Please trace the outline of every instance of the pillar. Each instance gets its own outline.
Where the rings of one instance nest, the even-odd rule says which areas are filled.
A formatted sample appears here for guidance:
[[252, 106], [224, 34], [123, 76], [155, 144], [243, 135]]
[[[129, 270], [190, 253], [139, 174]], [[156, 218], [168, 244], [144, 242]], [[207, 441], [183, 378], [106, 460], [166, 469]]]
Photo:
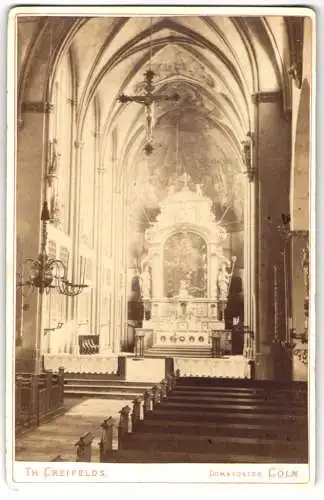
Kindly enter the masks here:
[[244, 293], [244, 322], [250, 329], [252, 328], [251, 307], [252, 293], [251, 282], [252, 264], [251, 241], [251, 188], [250, 184], [247, 180], [245, 184], [244, 209], [244, 277], [243, 281]]
[[160, 298], [164, 296], [164, 291], [163, 287], [164, 285], [163, 262], [162, 264], [161, 246], [159, 249], [156, 245], [156, 248], [152, 248], [151, 252], [151, 256], [152, 275], [151, 280], [152, 278], [152, 299]]
[[[74, 204], [74, 208], [71, 215], [71, 220], [74, 223], [70, 226], [73, 228], [72, 239], [72, 254], [73, 258], [72, 265], [72, 281], [76, 283], [80, 282], [80, 250], [79, 246], [80, 236], [80, 189], [81, 166], [84, 142], [79, 138], [77, 138], [74, 143], [73, 158], [74, 156], [75, 161], [73, 197], [75, 201]], [[78, 336], [78, 318], [79, 296], [76, 296], [71, 298], [72, 306], [71, 317], [73, 318], [73, 322], [72, 326], [73, 330], [72, 353], [76, 355], [79, 353]]]
[[[46, 158], [46, 145], [45, 140], [47, 136], [49, 112], [54, 108], [43, 101], [23, 102], [20, 126], [17, 135], [17, 194], [16, 199], [17, 227], [17, 270], [21, 267], [24, 258], [37, 259], [40, 248], [40, 221], [42, 205], [45, 190], [44, 181]], [[16, 348], [16, 370], [31, 371], [36, 368], [35, 360], [40, 355], [42, 338], [41, 312], [42, 308], [42, 297], [36, 289], [35, 292], [24, 299], [20, 328], [22, 333], [20, 341], [20, 346]]]
[[[281, 92], [265, 92], [253, 95], [255, 118], [254, 154], [255, 176], [254, 182], [255, 232], [253, 240], [255, 256], [254, 288], [256, 292], [255, 316], [256, 324], [256, 378], [278, 380], [291, 376], [291, 362], [284, 352], [279, 341], [285, 339], [285, 300], [289, 299], [285, 295], [284, 265], [283, 252], [286, 241], [278, 227], [282, 224], [282, 214], [289, 214], [290, 161], [291, 149], [291, 118], [284, 115], [283, 110]], [[275, 294], [274, 265], [277, 270], [276, 305], [275, 309]], [[276, 328], [278, 333], [278, 339], [274, 338]]]
[[210, 255], [209, 259], [208, 274], [209, 288], [208, 293], [210, 300], [216, 300], [218, 296], [217, 284], [219, 268], [219, 263], [216, 245], [215, 244], [211, 244], [209, 249]]

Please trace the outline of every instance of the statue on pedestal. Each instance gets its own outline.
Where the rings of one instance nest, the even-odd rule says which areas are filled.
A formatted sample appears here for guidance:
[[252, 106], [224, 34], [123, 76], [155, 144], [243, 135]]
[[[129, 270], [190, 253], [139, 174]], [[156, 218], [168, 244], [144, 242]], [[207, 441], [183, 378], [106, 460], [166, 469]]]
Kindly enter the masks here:
[[188, 290], [188, 284], [186, 280], [180, 280], [180, 285], [178, 298], [189, 298], [190, 296]]
[[141, 290], [142, 296], [144, 300], [149, 300], [151, 297], [151, 275], [148, 267], [146, 267], [143, 272], [142, 272], [140, 281], [141, 285]]
[[227, 300], [230, 282], [231, 273], [227, 270], [226, 264], [223, 264], [219, 272], [218, 277], [217, 286], [218, 284], [218, 296], [220, 301], [225, 301]]

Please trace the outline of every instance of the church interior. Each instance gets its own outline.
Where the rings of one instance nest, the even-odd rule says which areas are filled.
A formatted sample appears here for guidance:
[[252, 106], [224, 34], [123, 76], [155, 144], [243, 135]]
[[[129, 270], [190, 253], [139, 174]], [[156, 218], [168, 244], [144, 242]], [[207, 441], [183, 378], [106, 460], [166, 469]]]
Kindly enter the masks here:
[[[146, 16], [122, 17], [22, 16], [16, 17], [16, 156], [15, 410], [16, 460], [60, 461], [91, 461], [112, 462], [263, 462], [306, 463], [308, 459], [307, 433], [309, 304], [310, 193], [313, 26], [312, 16]], [[94, 444], [102, 425], [104, 430], [99, 447]]]

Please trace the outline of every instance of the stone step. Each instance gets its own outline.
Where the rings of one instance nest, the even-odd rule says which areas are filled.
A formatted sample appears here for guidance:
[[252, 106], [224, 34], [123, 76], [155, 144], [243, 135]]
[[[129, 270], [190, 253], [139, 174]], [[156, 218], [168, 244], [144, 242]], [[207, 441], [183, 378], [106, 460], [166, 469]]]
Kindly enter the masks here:
[[146, 419], [134, 425], [133, 432], [144, 433], [174, 433], [183, 435], [212, 436], [249, 437], [257, 439], [264, 438], [270, 438], [274, 440], [281, 440], [289, 437], [302, 440], [305, 436], [305, 430], [303, 427], [287, 425], [277, 422], [273, 424], [257, 422], [253, 424], [241, 423], [234, 423], [230, 421], [221, 423], [217, 422], [204, 422], [202, 426], [196, 422], [165, 420], [148, 420]]
[[177, 348], [173, 347], [167, 348], [159, 348], [155, 347], [157, 348], [151, 348], [145, 351], [146, 354], [164, 352], [168, 352], [172, 353], [174, 352], [178, 353], [181, 358], [181, 353], [186, 353], [184, 352], [193, 353], [206, 353], [211, 352], [211, 348], [209, 347], [199, 347], [195, 348], [185, 347]]
[[199, 345], [198, 344], [192, 345], [183, 345], [167, 344], [169, 345], [163, 344], [158, 344], [160, 345], [155, 345], [151, 347], [147, 348], [147, 351], [158, 350], [166, 350], [170, 349], [183, 350], [206, 350], [211, 349], [211, 344], [205, 345], [207, 344]]
[[141, 395], [143, 391], [133, 392], [118, 392], [112, 391], [108, 389], [100, 390], [93, 389], [87, 390], [81, 387], [74, 387], [76, 388], [64, 389], [64, 394], [70, 398], [75, 397], [77, 398], [82, 397], [105, 399], [128, 400], [132, 401], [135, 397]]
[[106, 381], [110, 383], [119, 383], [125, 381], [123, 377], [119, 375], [100, 373], [74, 373], [64, 372], [64, 380], [81, 380], [90, 379], [101, 380]]
[[166, 351], [164, 352], [173, 351], [181, 352], [183, 351], [194, 352], [198, 352], [211, 351], [211, 347], [210, 345], [198, 346], [199, 345], [193, 346], [175, 346], [171, 345], [169, 346], [155, 346], [147, 349], [146, 352], [151, 352]]
[[183, 352], [179, 353], [178, 351], [162, 351], [160, 352], [156, 352], [144, 353], [145, 358], [146, 357], [153, 358], [171, 358], [169, 357], [176, 358], [196, 359], [207, 358], [211, 358], [211, 354], [207, 352]]
[[105, 377], [99, 377], [93, 373], [92, 376], [83, 377], [79, 375], [76, 377], [72, 377], [68, 374], [64, 376], [64, 381], [70, 383], [70, 382], [77, 383], [91, 383], [106, 384], [110, 386], [133, 386], [131, 385], [141, 386], [145, 387], [151, 385], [151, 383], [145, 382], [133, 382], [127, 381], [121, 378], [116, 379], [112, 379]]
[[246, 437], [212, 436], [212, 437], [192, 435], [185, 435], [166, 433], [161, 434], [153, 433], [138, 433], [140, 432], [126, 435], [122, 441], [120, 448], [125, 449], [159, 450], [175, 452], [221, 453], [225, 454], [241, 452], [246, 454], [251, 453], [258, 455], [284, 456], [303, 457], [307, 454], [307, 443], [294, 440], [287, 438], [283, 440], [275, 440], [262, 438], [258, 439]]
[[114, 385], [107, 383], [89, 380], [79, 381], [80, 382], [71, 381], [65, 382], [65, 389], [72, 389], [76, 388], [83, 389], [87, 390], [94, 389], [98, 391], [103, 391], [107, 390], [117, 392], [138, 392], [143, 393], [147, 388], [152, 388], [153, 384], [138, 385], [137, 383], [131, 384], [114, 384]]
[[155, 346], [150, 348], [145, 351], [145, 357], [163, 357], [192, 358], [199, 358], [204, 357], [211, 358], [211, 346]]
[[204, 453], [192, 452], [177, 452], [158, 450], [143, 450], [139, 449], [133, 450], [126, 449], [112, 452], [104, 457], [102, 462], [109, 463], [210, 463], [214, 464], [219, 463], [225, 463], [232, 464], [240, 463], [244, 464], [265, 463], [307, 463], [307, 458], [303, 457], [299, 457], [273, 456], [268, 453], [263, 456], [260, 454], [256, 455], [252, 452], [242, 453], [236, 452], [227, 454], [207, 451], [206, 449]]

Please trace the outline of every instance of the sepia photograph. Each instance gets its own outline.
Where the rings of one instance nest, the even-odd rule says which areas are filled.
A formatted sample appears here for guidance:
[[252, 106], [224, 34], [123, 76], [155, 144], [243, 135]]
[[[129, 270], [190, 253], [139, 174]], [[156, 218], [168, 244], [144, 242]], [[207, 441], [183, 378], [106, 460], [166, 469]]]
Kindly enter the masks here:
[[[13, 224], [8, 239], [12, 241], [12, 303], [7, 320], [12, 323], [8, 333], [7, 376], [9, 428], [7, 438], [13, 482], [72, 481], [123, 481], [140, 480], [165, 481], [163, 465], [177, 481], [220, 482], [225, 478], [245, 482], [308, 483], [314, 463], [315, 410], [314, 324], [314, 188], [315, 12], [307, 8], [263, 8], [81, 7], [15, 7], [9, 13], [8, 160], [12, 189], [7, 189]], [[143, 468], [125, 477], [126, 464], [142, 464]], [[145, 464], [162, 464], [152, 474]], [[177, 469], [174, 464], [191, 464], [193, 469]]]

